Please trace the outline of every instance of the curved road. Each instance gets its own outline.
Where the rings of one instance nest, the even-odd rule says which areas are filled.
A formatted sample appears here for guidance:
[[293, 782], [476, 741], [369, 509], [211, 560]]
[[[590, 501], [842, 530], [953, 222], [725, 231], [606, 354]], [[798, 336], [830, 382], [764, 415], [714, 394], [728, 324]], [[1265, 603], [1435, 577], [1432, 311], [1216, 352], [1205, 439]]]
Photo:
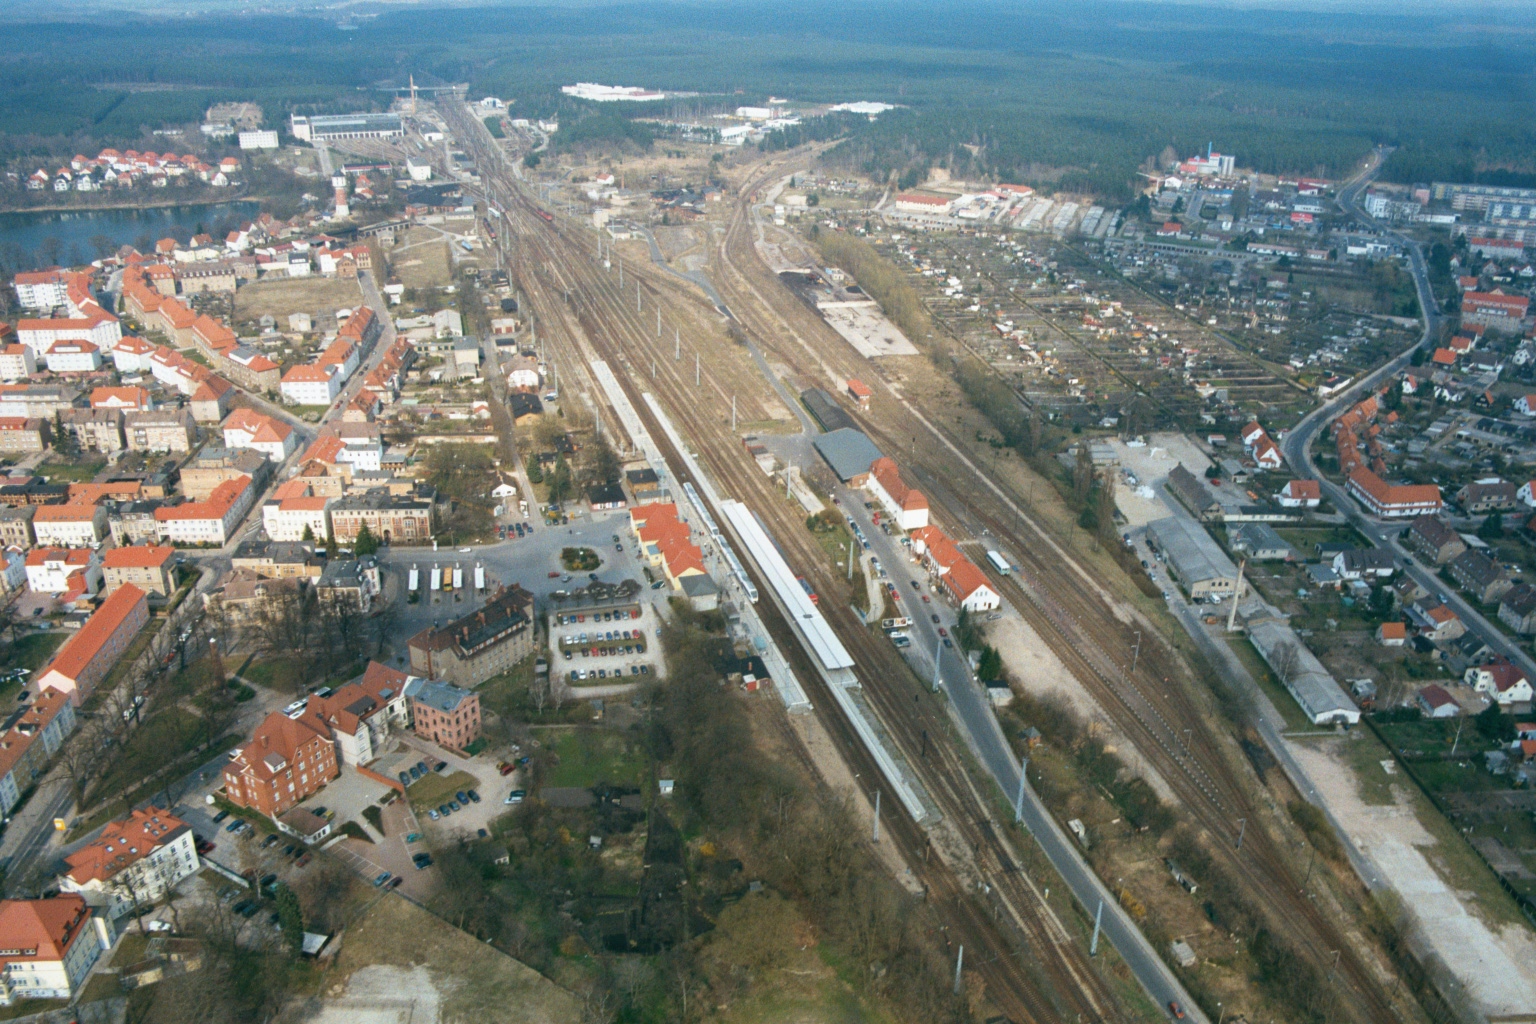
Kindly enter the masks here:
[[[1318, 473], [1311, 457], [1311, 444], [1326, 425], [1357, 401], [1408, 366], [1415, 352], [1432, 345], [1445, 319], [1434, 299], [1423, 249], [1417, 241], [1396, 230], [1386, 232], [1405, 247], [1410, 255], [1410, 267], [1424, 319], [1424, 331], [1418, 343], [1363, 377], [1300, 421], [1280, 444], [1288, 464], [1299, 476], [1318, 480], [1323, 493], [1374, 546], [1392, 552], [1399, 571], [1407, 574], [1430, 593], [1438, 595], [1494, 652], [1510, 660], [1530, 678], [1536, 678], [1536, 661], [1435, 574], [1411, 559], [1396, 539], [1407, 522], [1369, 517], [1341, 488]], [[1374, 152], [1365, 169], [1347, 184], [1338, 197], [1345, 210], [1363, 221], [1367, 220], [1355, 202], [1366, 185], [1374, 178], [1390, 149], [1381, 146]]]

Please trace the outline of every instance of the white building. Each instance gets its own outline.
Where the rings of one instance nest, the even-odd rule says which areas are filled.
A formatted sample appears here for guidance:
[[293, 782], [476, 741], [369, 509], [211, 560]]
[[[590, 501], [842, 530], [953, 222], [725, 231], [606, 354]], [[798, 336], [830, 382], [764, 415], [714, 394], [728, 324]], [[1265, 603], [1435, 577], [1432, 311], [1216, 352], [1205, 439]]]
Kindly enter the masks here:
[[280, 485], [262, 507], [264, 529], [271, 540], [279, 542], [300, 542], [305, 540], [306, 529], [310, 535], [310, 540], [323, 541], [330, 535], [329, 510], [335, 498], [315, 495], [304, 481], [295, 479]]
[[214, 488], [207, 500], [156, 510], [155, 515], [169, 544], [223, 546], [253, 503], [255, 489], [249, 476], [242, 476], [225, 481]]
[[112, 356], [115, 367], [120, 374], [139, 374], [153, 371], [151, 359], [156, 347], [138, 337], [128, 337], [121, 340], [112, 350]]
[[266, 416], [245, 407], [234, 411], [227, 417], [222, 426], [225, 448], [250, 448], [260, 452], [275, 463], [283, 463], [297, 447], [296, 433], [291, 426], [273, 417]]
[[257, 130], [253, 131], [243, 131], [238, 134], [239, 147], [244, 150], [277, 149], [279, 145], [278, 136], [276, 130]]
[[107, 919], [92, 914], [86, 901], [78, 895], [64, 895], [50, 899], [0, 901], [0, 1004], [7, 1005], [24, 1000], [59, 999], [72, 999], [103, 952], [111, 947], [113, 936]]
[[36, 372], [36, 360], [32, 349], [18, 342], [0, 347], [0, 380], [8, 383], [22, 380]]
[[100, 553], [87, 547], [73, 548], [36, 548], [26, 554], [25, 576], [28, 588], [33, 592], [61, 594], [76, 590], [83, 594], [94, 595], [103, 583]]
[[91, 373], [101, 368], [102, 362], [101, 352], [96, 346], [86, 341], [61, 341], [55, 343], [48, 349], [46, 360], [48, 371], [56, 373]]
[[196, 873], [200, 866], [192, 828], [165, 810], [152, 806], [143, 810], [133, 810], [126, 819], [109, 823], [98, 838], [64, 858], [70, 869], [58, 879], [62, 890], [82, 896], [91, 906], [104, 908], [113, 920], [133, 911], [135, 906], [146, 907], [160, 900], [183, 879]]
[[894, 461], [883, 456], [872, 464], [864, 488], [875, 497], [887, 515], [905, 532], [927, 526], [929, 519], [929, 505], [925, 496], [919, 491], [905, 484]]
[[431, 180], [432, 174], [432, 166], [429, 162], [412, 157], [408, 157], [406, 161], [406, 168], [409, 178], [413, 181], [422, 182]]
[[102, 540], [107, 534], [107, 513], [105, 508], [81, 503], [68, 503], [59, 505], [39, 505], [33, 519], [34, 538], [37, 545], [67, 548], [88, 547]]
[[328, 406], [340, 392], [341, 382], [339, 375], [330, 369], [311, 364], [294, 366], [283, 376], [280, 386], [280, 393], [285, 400], [293, 404], [305, 406]]
[[67, 303], [67, 285], [63, 274], [57, 270], [26, 272], [16, 274], [12, 282], [20, 305], [28, 310], [49, 310]]

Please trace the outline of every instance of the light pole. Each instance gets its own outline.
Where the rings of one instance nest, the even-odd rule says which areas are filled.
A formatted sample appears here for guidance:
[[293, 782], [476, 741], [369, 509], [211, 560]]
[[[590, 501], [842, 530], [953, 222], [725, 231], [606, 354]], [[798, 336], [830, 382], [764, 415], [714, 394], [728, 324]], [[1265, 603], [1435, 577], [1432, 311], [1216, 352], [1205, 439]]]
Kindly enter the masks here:
[[1133, 661], [1130, 674], [1134, 676], [1139, 658], [1139, 650], [1142, 633], [1138, 629], [1135, 633], [1136, 638], [1133, 650]]

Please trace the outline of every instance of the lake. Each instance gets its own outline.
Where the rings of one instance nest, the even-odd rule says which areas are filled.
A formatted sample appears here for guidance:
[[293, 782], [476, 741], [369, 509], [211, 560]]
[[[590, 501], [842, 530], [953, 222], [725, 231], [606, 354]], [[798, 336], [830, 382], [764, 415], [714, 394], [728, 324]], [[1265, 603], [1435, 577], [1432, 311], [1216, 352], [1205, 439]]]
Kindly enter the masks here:
[[98, 256], [90, 240], [99, 235], [107, 237], [115, 245], [133, 245], [143, 238], [158, 240], [180, 229], [194, 234], [199, 224], [210, 231], [225, 220], [251, 220], [259, 213], [259, 202], [248, 200], [208, 205], [171, 206], [154, 208], [65, 211], [32, 211], [0, 213], [0, 250], [14, 252], [17, 245], [30, 256], [35, 256], [47, 238], [57, 238], [62, 245], [60, 257], [66, 265], [88, 262]]

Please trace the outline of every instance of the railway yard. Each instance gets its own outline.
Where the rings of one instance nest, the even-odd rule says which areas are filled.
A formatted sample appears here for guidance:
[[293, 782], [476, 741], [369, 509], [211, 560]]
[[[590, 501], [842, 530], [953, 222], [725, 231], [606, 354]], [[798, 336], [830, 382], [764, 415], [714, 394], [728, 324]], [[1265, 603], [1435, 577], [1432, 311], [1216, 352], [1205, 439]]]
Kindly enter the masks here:
[[[1304, 843], [1284, 812], [1282, 798], [1256, 774], [1205, 670], [1161, 638], [1169, 621], [1069, 519], [1032, 470], [983, 441], [991, 431], [924, 355], [867, 357], [852, 346], [762, 258], [764, 223], [751, 200], [805, 165], [805, 153], [739, 166], [721, 212], [699, 227], [710, 241], [704, 271], [712, 291], [651, 258], [643, 241], [612, 242], [585, 224], [543, 212], [478, 120], [450, 101], [441, 107], [508, 226], [495, 241], [569, 395], [581, 395], [615, 439], [624, 433], [590, 367], [605, 360], [680, 482], [693, 480], [643, 396], [654, 395], [715, 490], [746, 504], [820, 596], [820, 611], [852, 658], [864, 698], [938, 810], [937, 820], [918, 824], [888, 799], [881, 822], [901, 861], [920, 880], [931, 912], [984, 985], [994, 1011], [1014, 1022], [1134, 1021], [1166, 1018], [1171, 969], [1137, 963], [1138, 950], [1089, 950], [1094, 910], [1063, 898], [1061, 880], [1034, 856], [1035, 838], [1012, 825], [1011, 778], [992, 753], [1024, 753], [1021, 739], [973, 732], [953, 711], [959, 698], [932, 693], [907, 659], [853, 612], [847, 583], [776, 482], [754, 462], [741, 441], [748, 432], [798, 432], [794, 395], [811, 386], [836, 391], [856, 377], [874, 392], [856, 425], [925, 491], [937, 522], [948, 534], [1008, 552], [1017, 570], [988, 580], [1167, 787], [1227, 887], [1236, 887], [1263, 932], [1278, 937], [1295, 974], [1315, 981], [1314, 1019], [1386, 1022], [1424, 1019], [1382, 948], [1349, 905], [1369, 901], [1356, 881], [1339, 876], [1313, 882]], [[1023, 396], [1079, 417], [1118, 406], [1131, 391], [1146, 397], [1152, 420], [1194, 418], [1210, 391], [1225, 389], [1233, 402], [1299, 409], [1306, 395], [1264, 360], [1047, 239], [1006, 240], [985, 235], [883, 237], [875, 248], [938, 285], [924, 303], [944, 331], [1006, 377]], [[818, 720], [857, 779], [879, 779], [882, 769], [841, 714], [791, 624], [765, 600], [757, 610], [809, 694]], [[1241, 994], [1211, 1017], [1271, 1019], [1276, 1005], [1240, 982], [1204, 979], [1203, 990]], [[1252, 967], [1254, 935], [1227, 934], [1234, 976]], [[805, 248], [780, 238], [769, 243], [791, 263]], [[1164, 957], [1169, 936], [1147, 929]], [[1201, 1007], [1186, 1003], [1179, 1011], [1201, 1019]]]

